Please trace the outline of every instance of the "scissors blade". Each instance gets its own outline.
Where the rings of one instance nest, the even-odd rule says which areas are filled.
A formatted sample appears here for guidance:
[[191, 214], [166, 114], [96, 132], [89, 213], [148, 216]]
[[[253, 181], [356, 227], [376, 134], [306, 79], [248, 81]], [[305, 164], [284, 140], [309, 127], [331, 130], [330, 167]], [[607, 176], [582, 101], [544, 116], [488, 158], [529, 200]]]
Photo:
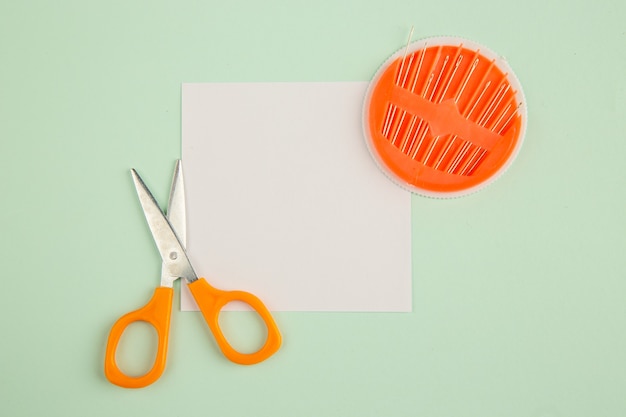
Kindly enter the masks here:
[[[174, 230], [182, 247], [186, 249], [186, 213], [184, 187], [184, 183], [181, 160], [177, 160], [171, 185], [167, 213], [167, 218], [170, 225]], [[171, 287], [173, 283], [178, 277], [171, 275], [166, 264], [163, 262], [161, 274], [161, 286], [166, 286]]]
[[162, 212], [153, 196], [141, 178], [135, 170], [131, 168], [131, 173], [140, 202], [149, 227], [158, 250], [163, 261], [163, 267], [169, 275], [176, 278], [181, 277], [190, 282], [197, 280], [197, 276], [193, 270], [183, 247], [169, 222]]

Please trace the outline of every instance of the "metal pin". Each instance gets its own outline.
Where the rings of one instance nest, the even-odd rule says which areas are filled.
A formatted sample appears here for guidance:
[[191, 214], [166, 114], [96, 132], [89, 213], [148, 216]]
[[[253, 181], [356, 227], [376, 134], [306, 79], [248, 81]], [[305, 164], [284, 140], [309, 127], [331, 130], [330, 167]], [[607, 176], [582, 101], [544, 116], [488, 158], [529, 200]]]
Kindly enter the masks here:
[[424, 160], [424, 164], [427, 165], [429, 159], [440, 137], [441, 136], [437, 136], [435, 137], [434, 137], [432, 142], [427, 152], [426, 156]]
[[444, 151], [442, 155], [439, 159], [437, 163], [434, 168], [438, 169], [440, 165], [443, 161], [444, 160], [455, 141], [458, 136], [456, 135], [452, 135], [450, 139], [448, 140], [448, 144]]
[[470, 175], [472, 174], [475, 169], [482, 161], [484, 157], [487, 153], [487, 151], [486, 149], [482, 149], [481, 153], [476, 160], [472, 166], [467, 170], [467, 174]]
[[451, 74], [448, 78], [448, 81], [440, 97], [440, 101], [442, 101], [446, 94], [452, 81], [453, 80], [460, 65], [462, 61], [463, 55], [460, 55], [457, 60]]
[[394, 133], [393, 138], [391, 142], [395, 145], [398, 135], [401, 129], [400, 129], [403, 123], [407, 113], [405, 110], [403, 110], [401, 115], [400, 120]]
[[383, 136], [386, 137], [389, 133], [389, 129], [391, 129], [391, 126], [396, 116], [396, 112], [398, 109], [395, 104], [390, 104], [389, 106], [391, 111], [387, 110], [387, 117], [385, 121], [385, 125], [383, 128]]
[[427, 44], [425, 44], [421, 52], [419, 61], [416, 74], [414, 80], [413, 79], [413, 84], [411, 88], [411, 92], [415, 93], [415, 89], [420, 73], [423, 62], [424, 56], [427, 48]]
[[[410, 136], [411, 141], [405, 141], [405, 142], [402, 148], [402, 152], [408, 155], [408, 153], [413, 145], [416, 138], [417, 138], [418, 134], [421, 130], [422, 126], [425, 122], [421, 118], [417, 126], [413, 132], [413, 134], [412, 135], [410, 130], [409, 130], [407, 138], [409, 138]], [[414, 120], [413, 125], [414, 126], [415, 125], [415, 121]], [[415, 120], [418, 118], [414, 116]], [[408, 144], [408, 149], [407, 147]]]
[[498, 134], [502, 134], [505, 129], [505, 128], [516, 114], [517, 114], [518, 109], [521, 107], [522, 103], [521, 101], [516, 107], [509, 117], [498, 132]]
[[423, 98], [425, 98], [427, 92], [432, 82], [434, 77], [434, 73], [431, 73], [431, 74], [428, 79], [424, 89], [421, 95], [422, 95]]
[[448, 59], [449, 61], [449, 56], [447, 55], [444, 60], [443, 65], [442, 63], [442, 68], [436, 81], [431, 94], [430, 100], [432, 101], [433, 98], [438, 86], [442, 76], [444, 72], [447, 65]]
[[411, 146], [407, 150], [408, 153], [417, 138], [418, 142], [416, 146], [412, 151], [410, 157], [414, 160], [418, 152], [421, 147], [425, 134], [427, 127], [423, 119], [420, 119], [420, 122], [414, 132], [411, 142]]
[[[494, 125], [491, 130], [494, 131], [495, 131], [496, 128], [503, 119], [508, 112], [511, 107], [511, 106], [510, 102], [505, 108], [496, 121]], [[512, 112], [515, 113], [515, 112], [516, 111]]]
[[411, 138], [411, 133], [415, 125], [417, 118], [415, 115], [412, 115], [409, 124], [406, 134], [402, 142], [401, 143], [401, 151], [406, 154], [406, 147], [409, 142], [407, 140], [410, 136]]
[[453, 161], [452, 165], [448, 168], [447, 172], [449, 173], [453, 173], [456, 169], [461, 160], [463, 159], [468, 150], [471, 145], [471, 143], [469, 142], [465, 142], [462, 147], [460, 151], [457, 155]]
[[456, 95], [454, 101], [457, 102], [463, 93], [471, 76], [476, 68], [479, 62], [479, 58], [476, 58], [469, 69], [469, 71], [466, 76], [461, 87], [461, 88]]
[[406, 82], [409, 74], [415, 54], [411, 54], [406, 68], [406, 73], [405, 71], [404, 77], [402, 81], [401, 87], [405, 88]]
[[482, 91], [477, 99], [474, 103], [472, 107], [466, 116], [466, 118], [469, 118], [475, 109], [477, 105], [480, 101], [484, 95], [486, 91], [489, 87], [491, 83], [491, 81], [488, 81], [484, 87]]
[[465, 175], [469, 167], [472, 163], [476, 157], [482, 149], [479, 147], [477, 147], [472, 154], [472, 155], [469, 160], [465, 163], [463, 168], [460, 173], [461, 176]]
[[395, 114], [396, 108], [395, 104], [389, 103], [388, 108], [386, 114], [386, 118], [383, 126], [382, 133], [384, 137], [387, 137], [390, 126], [390, 122]]
[[[421, 147], [422, 144], [426, 134], [428, 128], [424, 123], [423, 119], [421, 119], [417, 129], [416, 130], [412, 140], [411, 143], [414, 143], [415, 138], [417, 138], [419, 134], [419, 139], [417, 145], [413, 150], [411, 153], [410, 158], [415, 159], [418, 152]], [[423, 132], [420, 135], [419, 132]]]
[[498, 90], [497, 94], [496, 94], [487, 108], [484, 112], [481, 118], [478, 123], [479, 125], [484, 127], [493, 114], [499, 106], [502, 100], [508, 91], [511, 85], [502, 84]]
[[405, 49], [405, 50], [402, 61], [401, 60], [401, 65], [397, 74], [395, 83], [397, 86], [400, 79], [400, 76], [403, 70], [404, 65], [408, 51], [409, 46], [411, 41], [414, 29], [412, 25], [409, 35]]

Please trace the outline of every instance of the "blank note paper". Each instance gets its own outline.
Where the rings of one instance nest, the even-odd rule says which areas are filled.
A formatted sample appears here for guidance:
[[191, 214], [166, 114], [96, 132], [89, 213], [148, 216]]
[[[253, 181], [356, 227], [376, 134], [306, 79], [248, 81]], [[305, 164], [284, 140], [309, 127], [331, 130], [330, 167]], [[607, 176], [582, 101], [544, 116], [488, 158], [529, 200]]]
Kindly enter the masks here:
[[[339, 83], [223, 83], [183, 84], [182, 125], [183, 161], [187, 198], [189, 256], [197, 271], [216, 287], [223, 289], [241, 289], [257, 294], [272, 311], [411, 311], [410, 193], [393, 184], [378, 169], [367, 151], [362, 132], [361, 113], [367, 82], [343, 82]], [[196, 304], [183, 285], [181, 310], [197, 310]]]

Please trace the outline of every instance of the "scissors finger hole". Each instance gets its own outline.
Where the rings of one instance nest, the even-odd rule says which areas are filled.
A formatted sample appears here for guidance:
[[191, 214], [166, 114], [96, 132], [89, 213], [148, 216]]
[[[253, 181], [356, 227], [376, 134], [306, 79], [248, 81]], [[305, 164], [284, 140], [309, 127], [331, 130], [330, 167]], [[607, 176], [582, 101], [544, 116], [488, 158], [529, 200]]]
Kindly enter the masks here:
[[144, 321], [137, 321], [128, 325], [124, 331], [120, 339], [115, 356], [116, 363], [119, 369], [128, 376], [136, 377], [144, 375], [150, 371], [154, 364], [156, 357], [158, 345], [158, 335], [154, 326]]
[[262, 319], [260, 315], [247, 304], [239, 301], [231, 301], [224, 306], [219, 315], [219, 325], [226, 339], [233, 349], [245, 354], [257, 352], [262, 348], [267, 338], [268, 331], [265, 323]]

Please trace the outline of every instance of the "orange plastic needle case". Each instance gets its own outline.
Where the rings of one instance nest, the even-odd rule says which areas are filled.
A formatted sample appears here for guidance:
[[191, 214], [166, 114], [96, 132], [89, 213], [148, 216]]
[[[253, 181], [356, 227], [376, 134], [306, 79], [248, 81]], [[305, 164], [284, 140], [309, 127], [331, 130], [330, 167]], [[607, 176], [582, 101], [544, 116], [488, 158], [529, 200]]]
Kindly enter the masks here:
[[365, 137], [370, 152], [380, 167], [392, 180], [411, 191], [431, 197], [454, 197], [474, 192], [490, 183], [506, 170], [517, 154], [522, 144], [526, 128], [526, 105], [521, 85], [504, 59], [482, 46], [461, 38], [437, 37], [410, 43], [384, 63], [372, 80], [365, 99], [363, 121]]
[[[184, 278], [219, 348], [226, 358], [238, 364], [249, 365], [258, 363], [272, 356], [281, 346], [282, 336], [269, 310], [257, 296], [243, 291], [224, 291], [213, 287], [203, 278], [198, 278], [193, 270], [184, 248], [186, 237], [185, 209], [182, 170], [180, 160], [177, 164], [170, 194], [167, 219], [162, 212], [149, 190], [135, 171], [131, 170], [140, 202], [157, 247], [163, 261], [161, 279], [161, 286], [157, 287], [152, 297], [145, 306], [123, 316], [115, 322], [109, 334], [105, 355], [104, 370], [106, 378], [114, 384], [127, 388], [137, 388], [144, 387], [156, 381], [164, 371], [166, 363], [173, 295], [173, 282], [179, 278]], [[156, 357], [152, 368], [143, 376], [129, 376], [120, 370], [116, 361], [116, 354], [120, 339], [128, 326], [137, 321], [147, 322], [156, 329], [158, 340]], [[251, 353], [239, 352], [230, 345], [219, 324], [219, 316], [225, 305], [234, 301], [243, 302], [251, 307], [260, 317], [266, 326], [267, 334], [265, 342], [258, 351]]]

